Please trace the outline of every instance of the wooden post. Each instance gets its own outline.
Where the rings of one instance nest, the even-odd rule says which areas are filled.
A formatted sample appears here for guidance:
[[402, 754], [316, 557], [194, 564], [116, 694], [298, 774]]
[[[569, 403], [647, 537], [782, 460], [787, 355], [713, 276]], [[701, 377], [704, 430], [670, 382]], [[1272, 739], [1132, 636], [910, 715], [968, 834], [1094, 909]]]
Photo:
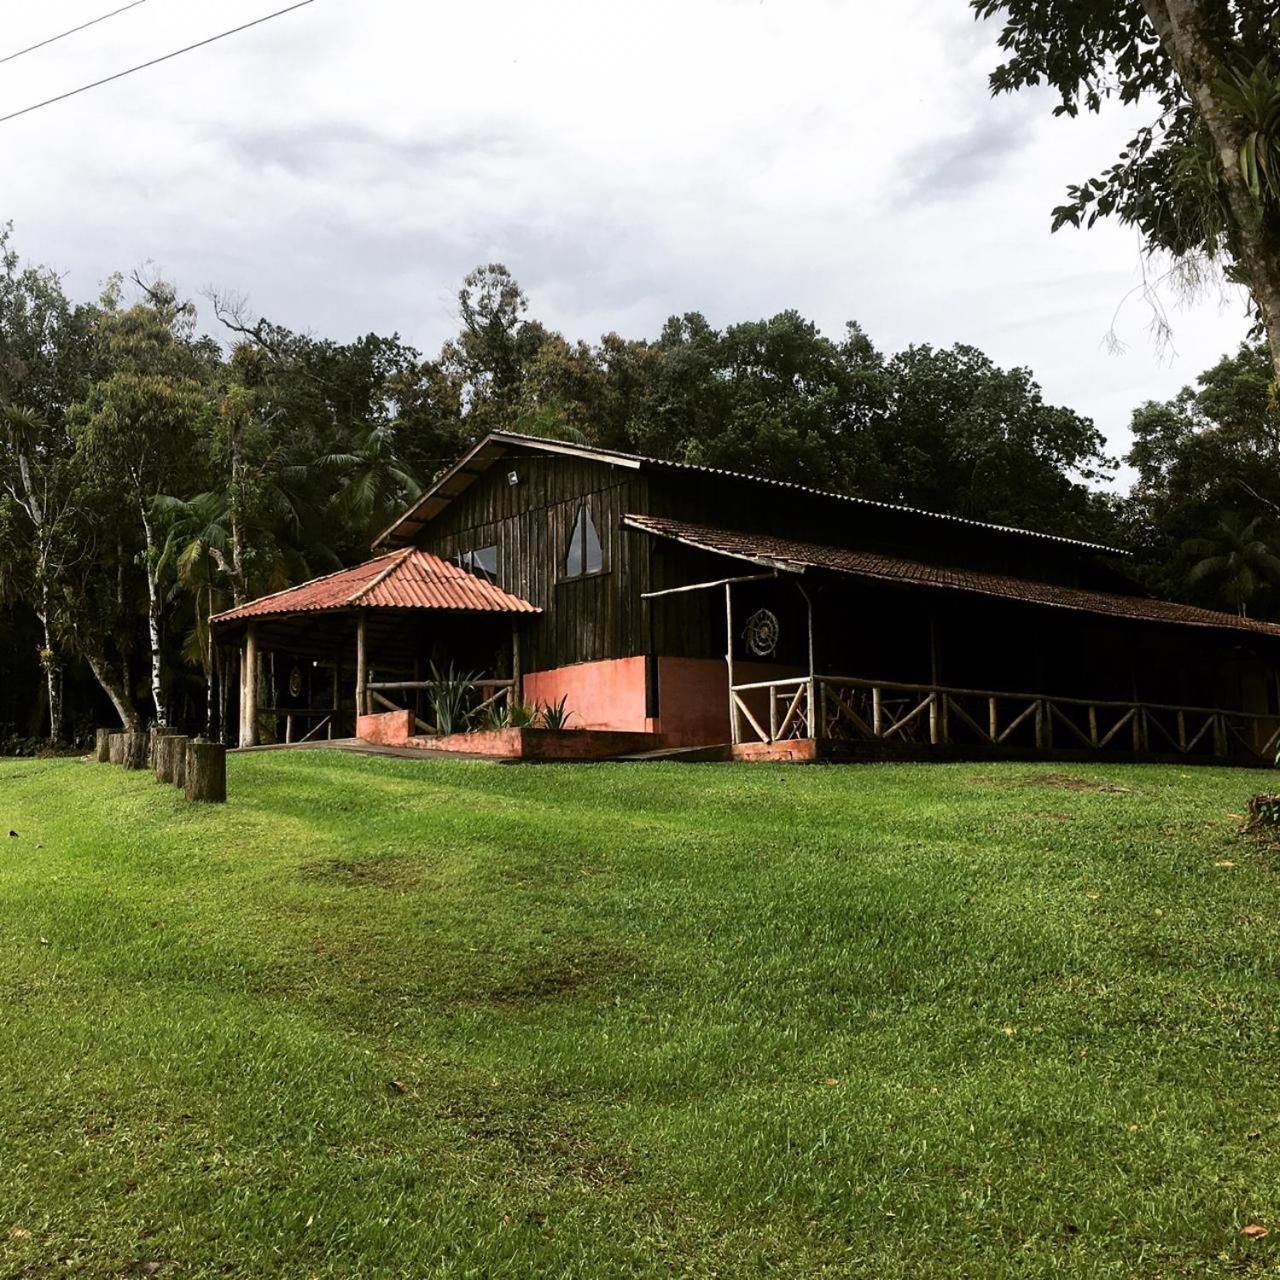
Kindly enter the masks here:
[[1134, 753], [1142, 753], [1142, 708], [1135, 703], [1133, 710], [1132, 727], [1132, 745]]
[[1091, 704], [1088, 708], [1088, 714], [1089, 730], [1091, 745], [1096, 749], [1099, 741], [1097, 707]]
[[509, 697], [509, 706], [520, 705], [524, 704], [522, 685], [523, 676], [521, 638], [518, 619], [513, 617], [512, 624], [512, 677], [513, 683]]
[[340, 731], [339, 725], [341, 709], [342, 664], [340, 651], [334, 655], [332, 703], [332, 713], [329, 723], [328, 738], [333, 739], [336, 727]]
[[240, 729], [238, 743], [241, 748], [256, 746], [258, 742], [258, 710], [259, 660], [257, 640], [256, 623], [250, 620], [247, 627], [242, 653]]
[[1183, 709], [1179, 709], [1176, 714], [1179, 750], [1185, 753], [1187, 749], [1186, 726], [1185, 713]]
[[776, 686], [770, 685], [767, 690], [769, 703], [769, 724], [771, 741], [777, 741], [779, 736], [779, 722]]
[[[734, 688], [735, 682], [733, 604], [731, 583], [725, 582], [726, 623], [726, 666], [728, 686], [731, 743], [737, 745], [740, 741], [740, 723], [735, 698]], [[810, 721], [812, 724], [812, 708], [810, 708]]]
[[935, 746], [939, 744], [939, 699], [936, 688], [929, 694], [929, 709], [928, 713], [929, 723], [930, 743]]
[[173, 734], [158, 742], [158, 761], [156, 769], [157, 780], [170, 784], [182, 786], [186, 750], [189, 740], [185, 735]]
[[219, 744], [195, 742], [187, 744], [185, 767], [184, 793], [187, 800], [195, 802], [221, 803], [226, 801], [226, 749]]
[[883, 722], [882, 691], [880, 686], [873, 686], [872, 693], [872, 721], [873, 735], [877, 738], [882, 737]]
[[368, 714], [368, 696], [367, 689], [368, 679], [366, 637], [366, 616], [362, 613], [357, 617], [356, 638], [357, 642], [356, 665], [356, 717]]
[[140, 731], [125, 733], [124, 738], [124, 758], [123, 763], [126, 770], [133, 771], [139, 771], [146, 767], [148, 735]]
[[126, 750], [125, 746], [126, 734], [122, 732], [115, 732], [108, 735], [109, 752], [108, 757], [110, 763], [121, 766], [125, 763]]
[[169, 749], [170, 782], [180, 790], [185, 790], [186, 767], [187, 753], [192, 739], [184, 736], [173, 742]]
[[939, 742], [949, 743], [948, 709], [946, 702], [939, 692], [940, 672], [940, 649], [936, 613], [931, 608], [929, 618], [930, 640], [930, 661], [931, 683], [933, 690], [933, 700], [930, 711], [931, 740], [935, 745]]
[[988, 700], [988, 713], [989, 735], [990, 739], [993, 744], [998, 740], [998, 699], [994, 696], [990, 696]]
[[1045, 704], [1043, 699], [1037, 699], [1034, 704], [1034, 729], [1036, 750], [1046, 750], [1045, 731]]
[[113, 732], [109, 729], [98, 728], [95, 734], [95, 749], [94, 758], [96, 762], [103, 763], [110, 761], [110, 739]]

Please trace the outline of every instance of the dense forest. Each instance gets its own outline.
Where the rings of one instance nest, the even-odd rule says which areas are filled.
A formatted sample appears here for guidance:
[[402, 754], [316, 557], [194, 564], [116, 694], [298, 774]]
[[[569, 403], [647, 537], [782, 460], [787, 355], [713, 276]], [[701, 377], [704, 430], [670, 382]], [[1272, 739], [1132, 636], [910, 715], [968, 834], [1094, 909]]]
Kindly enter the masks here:
[[251, 317], [234, 297], [191, 298], [165, 279], [115, 277], [96, 302], [69, 298], [55, 269], [23, 260], [10, 229], [0, 228], [0, 741], [9, 751], [83, 739], [96, 723], [162, 721], [217, 735], [221, 721], [208, 617], [231, 604], [368, 557], [370, 538], [467, 446], [499, 427], [763, 474], [860, 496], [1126, 545], [1138, 551], [1138, 573], [1159, 593], [1276, 617], [1280, 566], [1270, 539], [1280, 504], [1280, 422], [1267, 350], [1246, 345], [1169, 403], [1141, 405], [1133, 417], [1135, 486], [1127, 497], [1111, 493], [1116, 463], [1090, 420], [1046, 402], [1028, 369], [1001, 369], [976, 348], [915, 346], [886, 356], [853, 321], [834, 339], [794, 311], [718, 329], [696, 312], [671, 318], [655, 338], [572, 342], [538, 322], [517, 282], [502, 265], [481, 266], [461, 283], [457, 334], [428, 358], [392, 333], [341, 343]]

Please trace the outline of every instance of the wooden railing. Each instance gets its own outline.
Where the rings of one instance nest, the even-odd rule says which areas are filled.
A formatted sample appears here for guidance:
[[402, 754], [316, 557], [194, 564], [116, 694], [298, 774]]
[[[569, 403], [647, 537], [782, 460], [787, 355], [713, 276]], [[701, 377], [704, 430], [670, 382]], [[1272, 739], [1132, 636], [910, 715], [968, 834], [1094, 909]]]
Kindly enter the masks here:
[[798, 738], [905, 743], [936, 746], [1021, 747], [1047, 752], [1064, 747], [1087, 750], [1128, 750], [1138, 754], [1242, 756], [1273, 763], [1280, 745], [1280, 715], [1188, 706], [977, 690], [846, 677], [816, 676], [735, 685], [732, 692], [735, 742], [743, 740], [748, 727], [758, 741], [768, 743]]
[[[335, 713], [332, 708], [320, 708], [279, 706], [261, 708], [258, 715], [275, 721], [284, 720], [283, 742], [288, 743], [308, 741], [318, 736], [323, 731], [327, 731], [327, 737], [332, 738]], [[300, 729], [306, 729], [301, 737], [296, 736]]]
[[[464, 683], [469, 689], [477, 691], [480, 699], [473, 705], [467, 706], [465, 718], [473, 722], [489, 711], [508, 710], [511, 705], [515, 684], [513, 679], [482, 678]], [[433, 687], [432, 681], [369, 682], [367, 689], [371, 708], [375, 705], [390, 711], [408, 710], [386, 696], [387, 693], [424, 692]], [[422, 734], [435, 734], [438, 729], [414, 712], [414, 724]]]

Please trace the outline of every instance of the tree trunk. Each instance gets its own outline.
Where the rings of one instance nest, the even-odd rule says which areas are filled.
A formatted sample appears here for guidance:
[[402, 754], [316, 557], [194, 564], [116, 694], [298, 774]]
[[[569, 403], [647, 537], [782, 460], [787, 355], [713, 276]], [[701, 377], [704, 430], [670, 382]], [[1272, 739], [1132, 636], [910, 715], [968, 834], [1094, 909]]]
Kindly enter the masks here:
[[140, 728], [140, 718], [123, 680], [117, 677], [103, 655], [80, 648], [95, 678], [109, 697], [118, 714], [125, 729], [131, 731]]
[[151, 689], [157, 722], [162, 727], [168, 724], [167, 710], [164, 702], [162, 685], [161, 608], [159, 584], [156, 569], [156, 550], [154, 542], [154, 533], [144, 499], [140, 503], [141, 520], [144, 532], [145, 546], [144, 550], [145, 572], [148, 594], [148, 628], [151, 664]]
[[185, 795], [188, 801], [215, 803], [226, 802], [226, 748], [219, 744], [191, 742], [187, 746], [186, 761]]
[[1218, 84], [1229, 69], [1225, 60], [1215, 51], [1204, 34], [1208, 0], [1143, 0], [1144, 8], [1210, 134], [1217, 153], [1234, 233], [1231, 238], [1233, 253], [1249, 281], [1250, 290], [1264, 327], [1276, 377], [1280, 382], [1280, 231], [1268, 221], [1263, 204], [1253, 196], [1240, 169], [1240, 156], [1247, 134], [1246, 123], [1223, 103]]
[[43, 633], [43, 650], [41, 656], [41, 663], [46, 675], [50, 729], [49, 741], [52, 746], [62, 741], [63, 710], [62, 667], [57, 659], [55, 645], [50, 625], [49, 594], [47, 585], [41, 585], [41, 607], [38, 611]]

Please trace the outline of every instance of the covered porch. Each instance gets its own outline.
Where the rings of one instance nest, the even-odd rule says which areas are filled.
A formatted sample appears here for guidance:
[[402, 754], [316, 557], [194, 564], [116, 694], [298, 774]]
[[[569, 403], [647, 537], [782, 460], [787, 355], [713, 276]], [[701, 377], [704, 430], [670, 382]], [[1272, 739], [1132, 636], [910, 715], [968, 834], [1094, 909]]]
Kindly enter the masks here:
[[420, 734], [437, 733], [430, 692], [437, 684], [433, 672], [444, 673], [467, 687], [467, 709], [472, 716], [492, 708], [495, 718], [519, 695], [521, 676], [521, 629], [541, 610], [458, 565], [411, 547], [245, 604], [211, 619], [217, 644], [233, 652], [238, 664], [236, 745], [242, 747], [357, 737], [360, 718], [382, 711], [406, 711]]
[[1280, 626], [1136, 595], [1041, 582], [649, 517], [627, 517], [639, 529], [699, 557], [676, 561], [685, 580], [646, 592], [651, 610], [682, 608], [696, 595], [709, 622], [719, 610], [727, 690], [727, 734], [736, 758], [754, 759], [1006, 757], [1116, 758], [1271, 764], [1280, 745]]

